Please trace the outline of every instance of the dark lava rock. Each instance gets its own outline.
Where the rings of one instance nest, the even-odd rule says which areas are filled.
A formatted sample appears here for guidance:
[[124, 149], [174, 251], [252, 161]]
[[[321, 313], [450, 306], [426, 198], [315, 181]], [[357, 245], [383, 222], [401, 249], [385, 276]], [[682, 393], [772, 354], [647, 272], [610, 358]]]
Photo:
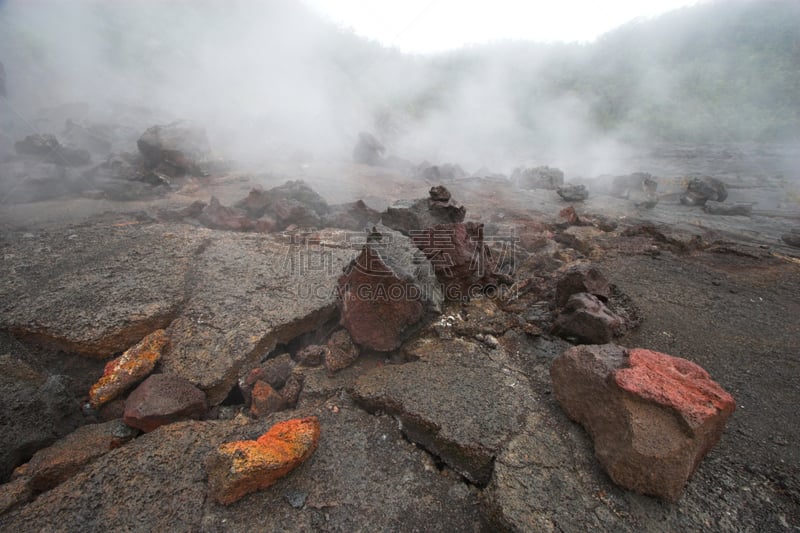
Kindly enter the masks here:
[[563, 307], [572, 295], [578, 293], [588, 293], [598, 297], [602, 302], [607, 302], [611, 293], [612, 288], [610, 283], [603, 273], [596, 266], [583, 264], [571, 267], [561, 275], [556, 286], [556, 307]]
[[375, 230], [357, 258], [352, 261], [338, 281], [341, 323], [349, 332], [354, 342], [366, 348], [382, 351], [394, 350], [416, 327], [421, 326], [426, 315], [440, 312], [442, 295], [430, 263], [409, 238], [380, 224]]
[[163, 425], [186, 419], [197, 418], [205, 414], [207, 407], [205, 394], [185, 379], [170, 374], [154, 374], [145, 379], [126, 399], [124, 415], [123, 419], [126, 424], [146, 432], [152, 431]]
[[[278, 531], [308, 531], [321, 530], [356, 531], [368, 525], [369, 530], [384, 531], [401, 528], [412, 531], [484, 531], [477, 494], [458, 479], [441, 475], [427, 456], [404, 439], [392, 418], [373, 416], [340, 401], [336, 414], [326, 405], [312, 412], [274, 415], [244, 426], [235, 421], [181, 422], [163, 427], [101, 457], [72, 478], [28, 504], [0, 517], [0, 527], [10, 531], [72, 531], [99, 532], [111, 529], [141, 531], [258, 531], [266, 529]], [[278, 420], [316, 414], [322, 428], [322, 441], [313, 456], [270, 488], [252, 493], [236, 504], [222, 507], [209, 499], [205, 465], [208, 456], [224, 442], [257, 438]], [[305, 494], [305, 505], [298, 509], [286, 503], [285, 494]]]
[[250, 404], [250, 397], [254, 384], [258, 381], [262, 381], [268, 384], [275, 389], [279, 389], [283, 387], [289, 377], [292, 373], [295, 363], [287, 352], [269, 359], [253, 369], [245, 376], [239, 380], [239, 387], [243, 395], [246, 404]]
[[556, 358], [550, 370], [555, 396], [568, 416], [582, 425], [593, 438], [597, 458], [614, 481], [624, 487], [674, 502], [680, 498], [686, 483], [704, 457], [719, 441], [727, 420], [735, 408], [735, 401], [701, 367], [687, 360], [643, 349], [628, 350], [614, 345], [580, 346], [569, 349]]
[[781, 239], [787, 244], [794, 247], [800, 248], [800, 231], [795, 231], [781, 235]]
[[254, 384], [252, 389], [250, 411], [251, 415], [257, 418], [261, 418], [273, 413], [283, 410], [286, 406], [285, 398], [280, 394], [270, 385], [258, 379]]
[[333, 333], [328, 341], [324, 359], [325, 366], [328, 371], [332, 373], [344, 369], [351, 365], [358, 359], [360, 352], [359, 348], [354, 344], [350, 335], [346, 329], [340, 329]]
[[357, 163], [369, 165], [376, 165], [380, 163], [385, 150], [383, 145], [373, 134], [366, 132], [360, 132], [358, 141], [353, 151], [353, 160]]
[[[198, 252], [210, 234], [208, 230], [178, 225], [127, 224], [115, 226], [103, 221], [74, 227], [53, 229], [36, 233], [34, 238], [8, 241], [2, 245], [2, 253], [8, 258], [0, 264], [0, 328], [13, 332], [18, 337], [54, 345], [64, 351], [106, 359], [131, 347], [148, 334], [169, 324], [186, 298], [185, 280]], [[47, 250], [47, 260], [43, 260], [42, 250]]]
[[589, 198], [589, 193], [585, 185], [580, 184], [578, 185], [567, 185], [561, 186], [556, 189], [557, 194], [564, 200], [570, 202], [581, 202]]
[[712, 215], [731, 216], [742, 216], [749, 217], [752, 213], [752, 204], [736, 203], [738, 204], [727, 204], [711, 200], [707, 200], [703, 206], [703, 210], [707, 213]]
[[495, 266], [491, 253], [484, 242], [483, 224], [468, 222], [469, 223], [438, 224], [427, 229], [413, 232], [411, 236], [412, 242], [422, 251], [432, 264], [437, 278], [442, 283], [445, 300], [466, 300], [480, 295], [487, 285], [497, 285]]
[[210, 148], [204, 129], [188, 121], [178, 121], [167, 125], [157, 125], [147, 129], [137, 141], [138, 149], [144, 157], [147, 166], [153, 168], [163, 165], [173, 168], [178, 174], [190, 174], [203, 175], [199, 165], [205, 160], [209, 158]]
[[[399, 201], [389, 207], [382, 215], [382, 223], [386, 226], [408, 236], [413, 232], [426, 229], [437, 224], [459, 223], [464, 220], [466, 213], [465, 207], [454, 202], [446, 188], [438, 186], [431, 189], [428, 199], [421, 199], [410, 201]], [[447, 200], [436, 200], [448, 196]]]
[[298, 351], [295, 356], [295, 360], [300, 364], [311, 367], [318, 366], [322, 364], [328, 349], [327, 346], [319, 345], [309, 345]]
[[680, 200], [682, 204], [690, 206], [702, 206], [708, 201], [723, 202], [727, 197], [727, 190], [724, 183], [720, 180], [712, 177], [703, 176], [701, 177], [695, 177], [690, 179], [687, 185], [686, 191], [681, 195]]
[[541, 167], [527, 168], [521, 167], [517, 168], [512, 172], [511, 181], [518, 187], [522, 189], [545, 189], [556, 190], [564, 184], [564, 173], [559, 169], [546, 166], [539, 166]]
[[71, 432], [84, 422], [78, 402], [69, 393], [69, 385], [67, 376], [46, 376], [38, 373], [25, 363], [9, 355], [0, 355], [0, 425], [3, 429], [0, 433], [0, 482], [6, 482], [14, 468], [26, 461], [37, 451], [51, 444], [61, 437]]
[[[326, 201], [302, 180], [288, 181], [282, 185], [265, 191], [259, 187], [251, 190], [247, 197], [236, 203], [235, 207], [244, 210], [250, 218], [255, 219], [267, 217], [275, 221], [275, 229], [282, 230], [292, 224], [303, 227], [319, 227], [323, 216], [328, 214], [331, 210]], [[358, 210], [355, 206], [352, 215]]]
[[331, 206], [330, 211], [322, 219], [323, 226], [346, 229], [354, 231], [362, 231], [380, 221], [381, 217], [380, 212], [367, 206], [361, 199], [356, 202]]
[[[449, 353], [450, 363], [443, 358], [428, 362], [423, 359], [417, 362], [400, 365], [387, 365], [370, 371], [358, 379], [354, 391], [355, 400], [371, 412], [383, 412], [397, 416], [407, 437], [442, 459], [448, 466], [474, 483], [485, 485], [491, 477], [494, 459], [510, 436], [519, 430], [519, 414], [525, 410], [519, 393], [521, 388], [515, 377], [485, 363], [481, 364], [481, 349], [475, 344], [453, 341], [443, 348]], [[474, 357], [474, 364], [465, 365], [458, 357]]]
[[593, 295], [586, 293], [577, 293], [570, 296], [562, 312], [556, 319], [553, 325], [552, 333], [569, 341], [584, 344], [602, 344], [610, 342], [613, 337], [621, 331], [624, 326], [622, 318], [611, 312], [600, 299]]
[[79, 428], [51, 446], [35, 453], [25, 468], [24, 475], [30, 478], [30, 487], [37, 492], [49, 490], [65, 481], [79, 472], [88, 464], [113, 449], [120, 447], [135, 437], [138, 432], [125, 424], [119, 419], [100, 424], [90, 424]]
[[209, 204], [204, 207], [197, 217], [197, 220], [207, 227], [213, 229], [219, 229], [235, 231], [251, 231], [259, 229], [258, 221], [253, 220], [242, 210], [230, 207], [223, 206], [216, 197], [211, 197]]
[[415, 168], [415, 176], [430, 182], [450, 181], [466, 177], [467, 173], [458, 165], [451, 164], [437, 165], [432, 165], [427, 162], [423, 162]]
[[15, 142], [15, 148], [18, 154], [39, 159], [42, 161], [63, 166], [79, 166], [88, 165], [91, 161], [91, 157], [88, 151], [81, 149], [66, 147], [62, 146], [54, 135], [46, 134], [36, 134], [27, 136], [24, 140]]

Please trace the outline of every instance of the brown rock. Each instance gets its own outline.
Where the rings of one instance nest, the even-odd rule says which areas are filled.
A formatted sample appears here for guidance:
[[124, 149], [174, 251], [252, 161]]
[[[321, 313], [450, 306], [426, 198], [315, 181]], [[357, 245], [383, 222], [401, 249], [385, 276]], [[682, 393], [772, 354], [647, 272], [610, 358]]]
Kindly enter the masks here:
[[291, 374], [295, 364], [291, 357], [288, 353], [283, 353], [264, 362], [250, 371], [244, 378], [239, 380], [239, 387], [245, 400], [246, 405], [250, 403], [253, 388], [256, 382], [261, 381], [268, 384], [275, 390], [282, 388]]
[[105, 423], [87, 425], [80, 428], [48, 448], [43, 449], [34, 454], [27, 466], [25, 474], [30, 477], [30, 485], [33, 490], [39, 492], [49, 490], [73, 476], [87, 464], [111, 450], [124, 444], [130, 440], [136, 435], [137, 431], [129, 427], [120, 420], [116, 420]]
[[322, 364], [325, 359], [328, 350], [327, 346], [317, 345], [309, 345], [298, 351], [295, 357], [296, 360], [301, 364], [312, 367]]
[[572, 295], [578, 293], [588, 293], [594, 295], [602, 301], [607, 302], [611, 294], [611, 284], [602, 272], [595, 266], [583, 264], [570, 267], [560, 278], [557, 283], [556, 290], [556, 306], [563, 307]]
[[424, 256], [406, 236], [378, 225], [358, 257], [352, 261], [338, 281], [340, 301], [341, 323], [349, 332], [354, 342], [363, 347], [379, 351], [389, 351], [398, 347], [406, 336], [419, 326], [427, 313], [440, 311], [442, 295], [429, 264]]
[[359, 358], [359, 348], [354, 344], [350, 335], [347, 330], [341, 329], [332, 334], [327, 344], [327, 348], [324, 360], [326, 369], [330, 372], [335, 372], [346, 368], [354, 363]]
[[125, 410], [123, 419], [126, 424], [146, 432], [150, 432], [165, 424], [187, 419], [197, 419], [207, 411], [206, 397], [203, 392], [186, 380], [177, 376], [166, 374], [154, 374], [148, 378], [131, 393], [126, 401]]
[[207, 470], [210, 494], [217, 502], [227, 505], [254, 491], [268, 487], [305, 461], [315, 450], [319, 441], [320, 431], [319, 420], [315, 417], [300, 419], [294, 419], [276, 424], [256, 440], [238, 441], [222, 444], [207, 459]]
[[554, 362], [550, 370], [555, 395], [567, 415], [585, 427], [594, 441], [596, 456], [611, 478], [621, 486], [670, 501], [678, 501], [687, 481], [703, 458], [719, 440], [728, 419], [735, 407], [734, 399], [709, 377], [707, 372], [690, 361], [643, 349], [628, 350], [614, 345], [576, 346], [562, 353]]
[[28, 478], [19, 478], [4, 484], [0, 484], [0, 516], [8, 511], [31, 500], [33, 496], [33, 492], [31, 489]]
[[120, 395], [148, 375], [153, 369], [156, 363], [169, 343], [169, 339], [164, 329], [159, 329], [148, 335], [136, 345], [128, 350], [120, 357], [111, 361], [106, 365], [103, 375], [97, 383], [90, 388], [89, 396], [92, 407], [97, 408]]
[[273, 389], [268, 383], [258, 380], [254, 385], [252, 391], [252, 396], [250, 412], [255, 417], [260, 418], [272, 413], [280, 411], [284, 409], [286, 405], [284, 397]]
[[623, 326], [623, 320], [607, 308], [604, 303], [595, 296], [587, 293], [577, 293], [570, 297], [563, 311], [557, 318], [553, 325], [552, 333], [569, 341], [582, 344], [607, 344]]
[[294, 408], [298, 401], [304, 385], [304, 375], [295, 373], [290, 376], [285, 385], [281, 390], [280, 393], [283, 397], [287, 407]]

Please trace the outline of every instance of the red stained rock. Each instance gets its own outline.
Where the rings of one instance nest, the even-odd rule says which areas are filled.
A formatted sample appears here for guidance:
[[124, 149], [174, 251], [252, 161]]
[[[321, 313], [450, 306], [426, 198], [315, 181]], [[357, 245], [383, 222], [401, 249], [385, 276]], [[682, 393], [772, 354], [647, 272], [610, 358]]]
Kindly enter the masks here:
[[685, 485], [705, 455], [716, 445], [735, 406], [733, 398], [711, 379], [706, 371], [690, 361], [643, 349], [627, 350], [617, 345], [579, 345], [562, 353], [554, 362], [550, 370], [555, 396], [568, 416], [583, 425], [593, 438], [597, 458], [615, 483], [635, 491], [660, 497], [668, 501], [678, 501]]
[[286, 406], [286, 402], [282, 395], [277, 392], [269, 384], [259, 380], [254, 385], [252, 391], [252, 397], [250, 411], [252, 415], [259, 418], [275, 412], [283, 410]]
[[441, 293], [430, 266], [423, 255], [408, 238], [385, 227], [381, 227], [371, 235], [371, 240], [339, 279], [341, 323], [349, 332], [354, 342], [363, 347], [379, 351], [389, 351], [397, 348], [405, 337], [419, 325], [427, 313], [440, 311]]
[[186, 380], [177, 376], [165, 374], [156, 374], [149, 377], [130, 394], [126, 401], [123, 420], [126, 424], [146, 432], [152, 431], [163, 425], [182, 420], [199, 418], [207, 411], [206, 397], [203, 392]]
[[735, 402], [732, 396], [719, 386], [702, 367], [688, 360], [645, 349], [631, 349], [628, 354], [630, 367], [619, 370], [614, 374], [615, 383], [622, 389], [638, 397], [677, 411], [693, 431], [721, 413], [727, 418], [735, 409]]
[[320, 425], [316, 416], [302, 419], [294, 419], [278, 423], [256, 440], [238, 441], [222, 444], [207, 459], [207, 468], [210, 496], [219, 503], [227, 505], [254, 491], [266, 488], [304, 462], [316, 449], [320, 434]]
[[124, 392], [151, 373], [170, 341], [164, 329], [160, 329], [150, 334], [120, 356], [106, 364], [103, 375], [92, 387], [89, 392], [90, 404], [96, 409]]

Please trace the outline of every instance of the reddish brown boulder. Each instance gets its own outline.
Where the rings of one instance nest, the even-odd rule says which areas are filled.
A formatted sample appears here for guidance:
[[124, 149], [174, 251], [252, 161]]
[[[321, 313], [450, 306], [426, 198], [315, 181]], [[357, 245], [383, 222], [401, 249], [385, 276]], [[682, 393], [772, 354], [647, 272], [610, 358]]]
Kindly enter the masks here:
[[347, 330], [342, 329], [333, 333], [328, 341], [324, 361], [326, 369], [330, 372], [335, 372], [345, 368], [351, 365], [358, 359], [360, 351], [353, 341]]
[[379, 225], [373, 232], [357, 258], [352, 261], [338, 281], [341, 323], [349, 332], [354, 342], [363, 347], [379, 351], [389, 351], [397, 348], [405, 337], [420, 325], [427, 313], [439, 313], [442, 296], [429, 262], [408, 237]]
[[292, 408], [296, 406], [303, 388], [304, 382], [304, 375], [299, 373], [295, 373], [288, 378], [286, 383], [280, 391], [281, 396], [283, 397], [287, 407]]
[[568, 416], [585, 427], [594, 441], [596, 456], [611, 478], [621, 486], [673, 502], [679, 499], [687, 481], [703, 458], [720, 439], [727, 420], [735, 408], [734, 399], [715, 382], [704, 369], [687, 360], [644, 349], [629, 350], [611, 344], [576, 346], [562, 353], [554, 362], [550, 370], [555, 396]]
[[227, 505], [254, 491], [266, 488], [304, 462], [316, 449], [320, 434], [320, 426], [317, 417], [301, 418], [277, 423], [256, 440], [238, 441], [222, 444], [207, 459], [207, 468], [210, 496], [219, 503]]
[[282, 395], [277, 392], [274, 388], [267, 383], [259, 380], [253, 385], [250, 413], [257, 418], [263, 417], [269, 414], [283, 410], [286, 406], [286, 402]]
[[128, 350], [121, 356], [106, 364], [103, 375], [91, 388], [89, 392], [90, 404], [96, 409], [124, 392], [150, 374], [169, 342], [169, 338], [164, 330], [160, 329], [155, 331], [144, 338], [136, 345]]
[[177, 376], [166, 374], [156, 374], [149, 377], [130, 394], [126, 401], [123, 420], [128, 425], [149, 433], [162, 425], [186, 419], [199, 419], [207, 410], [206, 396], [203, 392], [186, 380]]

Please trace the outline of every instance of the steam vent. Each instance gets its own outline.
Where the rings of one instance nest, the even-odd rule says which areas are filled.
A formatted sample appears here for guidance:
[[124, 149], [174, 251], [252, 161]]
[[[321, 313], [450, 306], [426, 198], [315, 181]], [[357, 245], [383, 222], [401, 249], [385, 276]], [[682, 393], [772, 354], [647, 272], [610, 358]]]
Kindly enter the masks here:
[[414, 13], [413, 3], [383, 2], [381, 12], [406, 30], [389, 35], [343, 2], [0, 1], [0, 532], [278, 531], [561, 532], [800, 531], [800, 99], [800, 3], [745, 0], [674, 1], [657, 12], [648, 2], [602, 4], [628, 24], [604, 28], [596, 3], [573, 5], [449, 3]]

